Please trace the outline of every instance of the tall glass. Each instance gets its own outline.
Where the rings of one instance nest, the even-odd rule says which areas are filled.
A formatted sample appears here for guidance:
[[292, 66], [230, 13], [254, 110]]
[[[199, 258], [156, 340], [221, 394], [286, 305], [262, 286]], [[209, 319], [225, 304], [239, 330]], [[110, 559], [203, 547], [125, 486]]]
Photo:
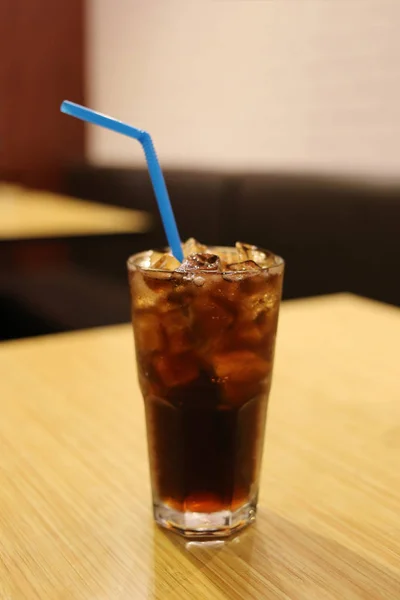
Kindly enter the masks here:
[[[268, 266], [258, 270], [252, 262], [244, 263], [242, 271], [181, 273], [149, 268], [149, 251], [130, 257], [128, 267], [132, 304], [132, 316], [139, 381], [145, 404], [149, 456], [155, 520], [161, 525], [189, 536], [229, 535], [255, 519], [266, 415], [270, 388], [284, 265], [281, 258], [267, 252]], [[209, 250], [228, 260], [234, 249], [217, 247]]]

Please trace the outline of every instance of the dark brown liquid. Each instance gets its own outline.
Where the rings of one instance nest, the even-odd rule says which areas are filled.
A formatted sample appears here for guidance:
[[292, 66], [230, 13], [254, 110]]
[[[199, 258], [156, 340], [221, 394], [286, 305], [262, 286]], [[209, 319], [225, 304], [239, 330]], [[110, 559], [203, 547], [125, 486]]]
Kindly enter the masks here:
[[151, 468], [153, 475], [153, 484], [159, 500], [181, 511], [211, 512], [226, 509], [236, 509], [256, 494], [267, 399], [267, 394], [262, 392], [236, 408], [223, 403], [218, 383], [213, 383], [207, 374], [202, 374], [196, 381], [173, 392], [166, 398], [149, 397], [145, 400]]
[[244, 277], [219, 273], [202, 273], [201, 281], [175, 273], [162, 277], [157, 274], [133, 270], [130, 274], [133, 325], [135, 337], [139, 379], [145, 403], [152, 486], [155, 504], [164, 503], [178, 511], [212, 512], [239, 508], [256, 497], [263, 442], [282, 278], [282, 273], [269, 273], [255, 269]]

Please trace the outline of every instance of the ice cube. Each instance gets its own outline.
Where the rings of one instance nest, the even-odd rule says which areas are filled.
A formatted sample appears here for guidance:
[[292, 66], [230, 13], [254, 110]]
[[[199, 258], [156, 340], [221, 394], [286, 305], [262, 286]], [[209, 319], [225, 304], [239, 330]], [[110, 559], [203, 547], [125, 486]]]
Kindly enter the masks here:
[[207, 341], [217, 336], [223, 335], [225, 330], [227, 330], [234, 320], [234, 315], [224, 306], [211, 297], [206, 294], [203, 296], [194, 296], [191, 307], [192, 318], [196, 336], [200, 339], [206, 339]]
[[241, 281], [248, 277], [253, 277], [257, 272], [261, 273], [263, 268], [252, 260], [244, 260], [243, 262], [227, 265], [226, 270], [223, 277], [228, 281]]
[[271, 348], [273, 349], [277, 325], [278, 311], [279, 304], [272, 301], [269, 294], [261, 294], [257, 292], [254, 294], [243, 294], [237, 319], [235, 320], [232, 347], [255, 349], [259, 355], [270, 360], [272, 355]]
[[246, 260], [244, 261], [227, 265], [227, 271], [236, 271], [249, 272], [252, 274], [256, 271], [262, 271], [262, 267], [254, 261], [252, 260]]
[[173, 256], [171, 254], [165, 253], [158, 257], [155, 261], [150, 264], [153, 269], [158, 269], [162, 270], [173, 271], [180, 267], [181, 263]]
[[153, 308], [156, 304], [158, 299], [157, 289], [153, 290], [153, 286], [149, 285], [148, 284], [147, 276], [139, 271], [134, 272], [130, 272], [130, 282], [132, 306], [132, 312], [149, 309]]
[[133, 326], [138, 350], [142, 353], [148, 353], [156, 351], [161, 351], [164, 346], [164, 338], [159, 319], [156, 314], [155, 314], [150, 311], [141, 310], [143, 311], [136, 311], [133, 320]]
[[266, 392], [271, 372], [271, 364], [254, 352], [246, 350], [238, 350], [219, 354], [213, 357], [213, 363], [216, 374], [220, 379], [220, 383], [223, 397], [227, 403], [238, 406]]
[[238, 262], [241, 262], [252, 259], [252, 254], [253, 250], [256, 250], [256, 246], [251, 245], [241, 242], [236, 242], [235, 246], [237, 252]]
[[249, 384], [247, 383], [240, 383], [227, 381], [222, 384], [222, 396], [225, 402], [224, 403], [232, 406], [239, 407], [245, 404], [258, 396], [265, 394], [266, 389], [266, 385], [264, 381]]
[[224, 270], [223, 277], [226, 281], [239, 282], [248, 277], [252, 277], [256, 273], [262, 271], [262, 268], [256, 263], [252, 260], [243, 261], [243, 262], [228, 264]]
[[197, 254], [193, 254], [187, 257], [177, 270], [179, 272], [204, 271], [211, 271], [216, 272], [220, 271], [220, 261], [219, 256], [208, 253], [201, 253]]
[[212, 360], [216, 375], [221, 378], [232, 383], [253, 383], [263, 380], [269, 373], [271, 369], [271, 364], [255, 353], [248, 350], [238, 350], [214, 355]]
[[142, 266], [145, 268], [152, 268], [157, 261], [161, 259], [164, 255], [165, 253], [157, 251], [153, 250], [155, 251], [150, 251], [146, 254], [146, 258]]
[[221, 263], [223, 264], [224, 268], [225, 269], [227, 265], [233, 263], [237, 262], [237, 252], [235, 248], [223, 248], [221, 251]]
[[195, 356], [190, 351], [182, 354], [173, 356], [164, 353], [159, 355], [156, 355], [153, 360], [153, 365], [162, 383], [169, 388], [186, 385], [196, 379], [199, 375], [199, 370], [198, 363]]
[[175, 308], [179, 305], [180, 310], [187, 314], [188, 306], [191, 300], [193, 290], [187, 286], [183, 286], [179, 285], [180, 281], [176, 281], [174, 289], [167, 295], [168, 308]]
[[210, 300], [215, 303], [229, 313], [231, 317], [236, 315], [240, 307], [241, 298], [239, 285], [238, 281], [230, 280], [229, 281], [219, 277], [215, 277], [213, 281], [207, 281], [207, 290], [210, 295]]
[[236, 245], [237, 254], [238, 258], [238, 262], [253, 261], [260, 266], [265, 266], [266, 254], [253, 245], [246, 244], [241, 242], [237, 242]]
[[145, 271], [143, 276], [147, 286], [155, 292], [160, 293], [163, 291], [168, 292], [171, 288], [177, 276], [175, 272], [175, 269], [180, 266], [180, 262], [170, 254], [153, 252], [151, 259], [151, 268]]
[[156, 299], [158, 304], [161, 300], [161, 296], [162, 294], [166, 295], [173, 286], [173, 273], [168, 271], [158, 271], [147, 271], [143, 276], [145, 283], [151, 290], [157, 294]]
[[235, 322], [235, 327], [231, 334], [232, 342], [236, 347], [243, 348], [257, 348], [263, 345], [265, 341], [265, 336], [261, 328], [255, 320], [242, 319]]
[[208, 249], [205, 245], [199, 243], [196, 239], [192, 237], [187, 240], [187, 241], [183, 243], [182, 247], [184, 256], [186, 258], [193, 254], [207, 253]]
[[196, 350], [202, 358], [208, 363], [210, 362], [210, 355], [219, 351], [227, 338], [227, 333], [234, 320], [234, 314], [228, 310], [205, 292], [203, 294], [203, 288], [200, 289], [202, 293], [195, 293], [189, 307], [189, 315], [191, 332], [196, 344]]
[[190, 349], [192, 345], [188, 320], [179, 308], [164, 313], [162, 316], [162, 328], [166, 336], [168, 343], [168, 349], [171, 354], [179, 354]]

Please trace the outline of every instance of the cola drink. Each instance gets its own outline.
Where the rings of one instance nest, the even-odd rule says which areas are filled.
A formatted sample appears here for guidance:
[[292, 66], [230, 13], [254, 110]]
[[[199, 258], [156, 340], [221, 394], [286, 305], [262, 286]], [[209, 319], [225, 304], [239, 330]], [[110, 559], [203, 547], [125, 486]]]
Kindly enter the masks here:
[[236, 248], [207, 248], [190, 239], [184, 246], [186, 257], [182, 264], [169, 254], [146, 252], [130, 257], [128, 266], [132, 303], [132, 316], [139, 382], [145, 405], [149, 455], [155, 519], [158, 523], [187, 535], [227, 535], [252, 521], [256, 511], [265, 424], [270, 387], [284, 265], [281, 258], [255, 247], [238, 244]]

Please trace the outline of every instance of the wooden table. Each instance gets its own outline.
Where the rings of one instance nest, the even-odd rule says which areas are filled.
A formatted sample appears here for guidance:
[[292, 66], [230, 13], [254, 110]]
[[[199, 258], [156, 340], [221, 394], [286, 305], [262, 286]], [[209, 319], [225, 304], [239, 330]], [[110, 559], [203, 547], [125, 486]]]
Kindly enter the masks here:
[[[84, 201], [40, 191], [29, 190], [18, 186], [1, 184], [0, 189], [0, 338], [20, 336], [20, 323], [26, 321], [27, 325], [22, 327], [27, 335], [29, 331], [41, 333], [84, 326], [101, 325], [127, 318], [128, 314], [128, 302], [124, 302], [126, 296], [119, 291], [126, 286], [126, 259], [132, 253], [146, 246], [145, 235], [152, 229], [152, 217], [145, 212]], [[95, 304], [96, 309], [89, 314], [81, 308], [98, 289], [103, 290], [104, 302]], [[11, 305], [19, 307], [15, 315], [15, 310], [7, 308]], [[69, 299], [63, 294], [67, 288]], [[65, 298], [63, 303], [59, 301], [60, 296]]]
[[121, 233], [142, 233], [148, 231], [150, 226], [150, 217], [146, 212], [110, 206], [71, 198], [44, 192], [37, 192], [13, 186], [3, 185], [0, 189], [0, 240], [49, 238], [73, 236], [99, 235]]
[[282, 311], [257, 523], [230, 541], [205, 544], [191, 542], [161, 531], [152, 523], [143, 412], [135, 375], [131, 331], [128, 325], [7, 343], [0, 346], [0, 598], [11, 600], [72, 600], [189, 599], [398, 600], [400, 596], [400, 407], [399, 364], [400, 314], [397, 309], [345, 295], [286, 303]]

